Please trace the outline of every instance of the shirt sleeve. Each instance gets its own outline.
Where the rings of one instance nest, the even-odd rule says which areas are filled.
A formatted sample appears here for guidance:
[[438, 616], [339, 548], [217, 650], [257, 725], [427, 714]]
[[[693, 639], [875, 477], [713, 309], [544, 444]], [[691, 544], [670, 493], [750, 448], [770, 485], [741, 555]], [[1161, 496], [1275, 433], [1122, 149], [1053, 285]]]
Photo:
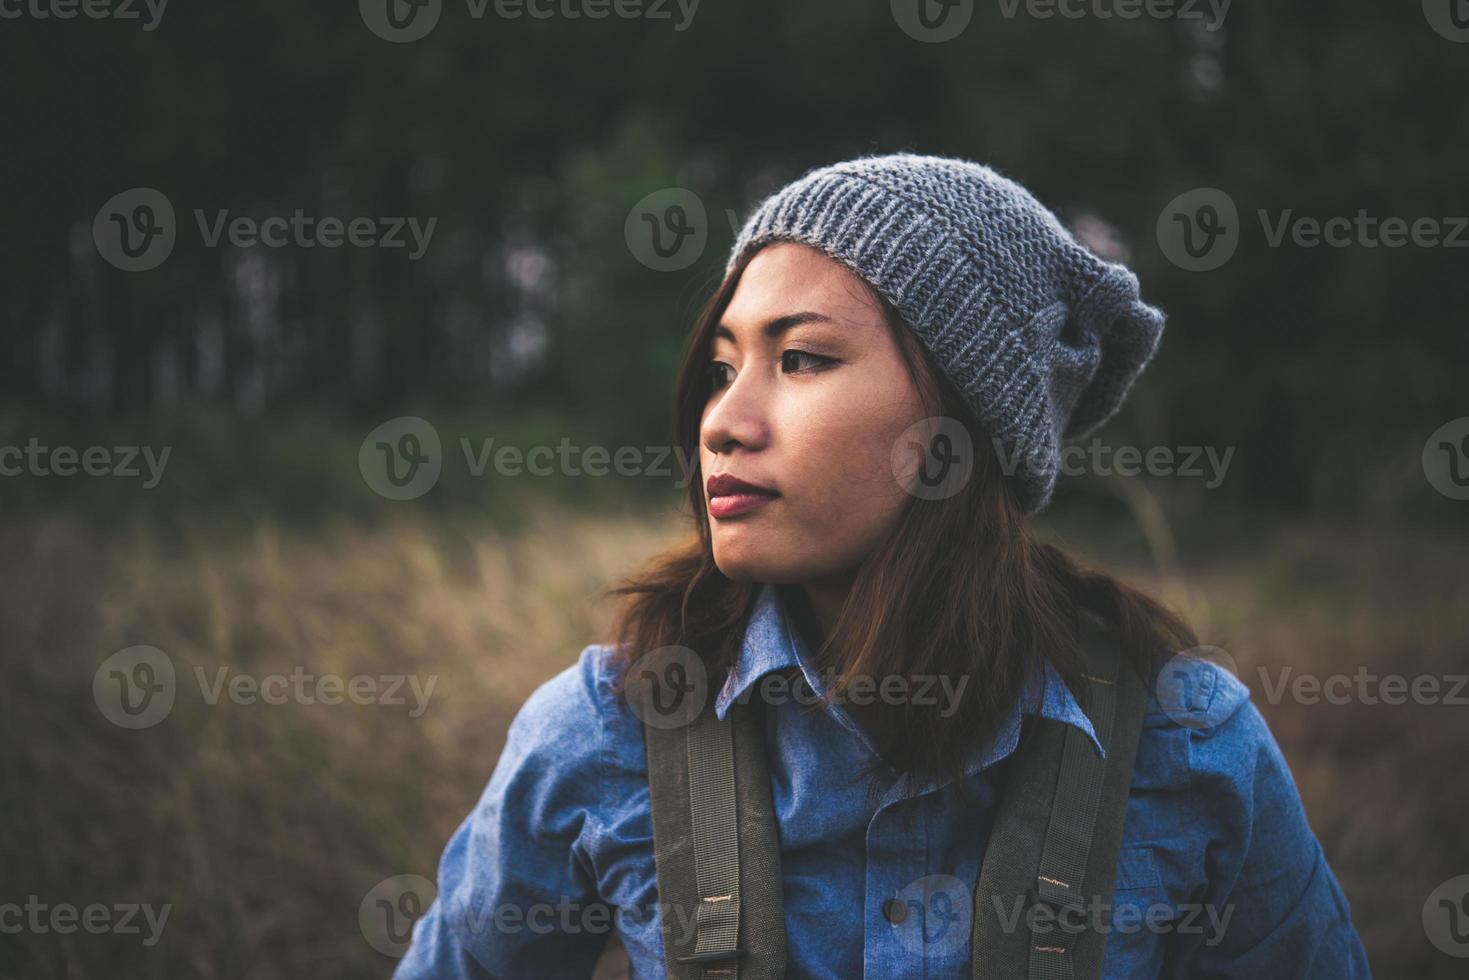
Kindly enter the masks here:
[[440, 861], [437, 898], [415, 925], [412, 943], [394, 975], [397, 980], [428, 978], [494, 980], [525, 977], [583, 979], [590, 977], [609, 935], [610, 911], [599, 897], [589, 855], [599, 831], [598, 808], [603, 802], [603, 727], [598, 680], [599, 646], [584, 649], [577, 663], [541, 685], [526, 701], [509, 726], [506, 744], [480, 800], [449, 841]]
[[1292, 977], [1301, 980], [1351, 980], [1370, 976], [1364, 949], [1353, 925], [1348, 902], [1311, 829], [1288, 766], [1263, 717], [1246, 696], [1239, 707], [1213, 733], [1191, 745], [1198, 768], [1220, 778], [1230, 789], [1218, 803], [1233, 830], [1231, 843], [1207, 855], [1209, 887], [1204, 900], [1221, 929], [1193, 943], [1192, 965], [1179, 975], [1216, 978]]

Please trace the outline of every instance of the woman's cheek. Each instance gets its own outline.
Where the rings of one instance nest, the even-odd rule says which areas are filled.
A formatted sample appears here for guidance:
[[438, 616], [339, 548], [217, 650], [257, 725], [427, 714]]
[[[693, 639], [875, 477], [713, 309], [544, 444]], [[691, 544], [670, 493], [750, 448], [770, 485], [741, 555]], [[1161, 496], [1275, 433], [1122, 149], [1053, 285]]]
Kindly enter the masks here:
[[887, 455], [871, 453], [862, 443], [871, 437], [859, 437], [856, 451], [818, 460], [813, 455], [803, 458], [804, 474], [796, 492], [800, 494], [800, 504], [792, 513], [813, 533], [832, 543], [869, 542], [878, 535], [895, 513], [904, 493], [890, 474]]

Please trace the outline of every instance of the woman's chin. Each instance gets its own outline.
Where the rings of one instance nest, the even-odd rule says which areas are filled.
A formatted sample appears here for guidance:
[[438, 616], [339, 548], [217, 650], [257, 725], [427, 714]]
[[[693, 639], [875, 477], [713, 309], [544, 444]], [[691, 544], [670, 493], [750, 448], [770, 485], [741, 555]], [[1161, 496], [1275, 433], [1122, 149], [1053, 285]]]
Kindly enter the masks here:
[[802, 571], [796, 564], [769, 553], [768, 547], [742, 547], [744, 543], [728, 542], [721, 544], [716, 535], [714, 551], [714, 561], [721, 573], [731, 581], [782, 584], [801, 581]]

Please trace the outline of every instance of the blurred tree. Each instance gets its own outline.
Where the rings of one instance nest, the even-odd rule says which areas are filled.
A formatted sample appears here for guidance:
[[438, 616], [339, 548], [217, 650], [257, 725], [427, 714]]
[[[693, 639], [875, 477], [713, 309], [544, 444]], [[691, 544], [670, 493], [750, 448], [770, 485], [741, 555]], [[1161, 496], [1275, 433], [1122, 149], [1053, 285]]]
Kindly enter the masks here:
[[[0, 157], [7, 220], [0, 224], [5, 346], [0, 373], [6, 403], [55, 413], [160, 415], [214, 402], [244, 416], [301, 409], [343, 417], [378, 416], [425, 402], [451, 408], [552, 405], [585, 415], [614, 438], [666, 436], [669, 381], [681, 338], [720, 267], [736, 220], [782, 180], [847, 155], [907, 148], [975, 157], [1019, 179], [1062, 214], [1104, 222], [1172, 323], [1157, 364], [1142, 381], [1180, 442], [1248, 445], [1233, 492], [1288, 508], [1351, 501], [1351, 477], [1387, 444], [1409, 443], [1462, 411], [1466, 252], [1455, 248], [1271, 247], [1259, 215], [1449, 217], [1469, 214], [1462, 162], [1468, 119], [1465, 48], [1435, 34], [1416, 7], [1234, 5], [1220, 30], [1183, 20], [1005, 17], [1005, 7], [984, 5], [956, 40], [927, 45], [904, 34], [885, 3], [703, 2], [684, 31], [668, 20], [500, 18], [451, 1], [428, 38], [394, 45], [368, 31], [353, 3], [319, 7], [265, 0], [247, 7], [171, 6], [156, 30], [90, 18], [6, 20], [0, 43], [8, 94], [6, 150]], [[437, 219], [426, 254], [414, 261], [404, 249], [207, 246], [196, 213]], [[1203, 185], [1224, 189], [1240, 207], [1242, 245], [1223, 269], [1191, 274], [1168, 263], [1153, 237], [1159, 211], [1180, 192]], [[91, 222], [104, 201], [130, 187], [157, 187], [175, 208], [179, 239], [166, 262], [149, 272], [120, 272], [92, 246]], [[684, 271], [655, 272], [638, 263], [622, 237], [629, 208], [667, 186], [692, 189], [707, 207], [710, 244]]]

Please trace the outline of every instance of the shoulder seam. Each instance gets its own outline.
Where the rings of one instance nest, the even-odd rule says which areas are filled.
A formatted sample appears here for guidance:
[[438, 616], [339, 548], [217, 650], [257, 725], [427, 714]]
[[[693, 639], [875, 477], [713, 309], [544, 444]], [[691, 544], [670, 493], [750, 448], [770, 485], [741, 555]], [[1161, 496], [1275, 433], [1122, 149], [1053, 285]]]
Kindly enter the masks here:
[[[607, 718], [603, 702], [604, 680], [603, 666], [605, 662], [602, 654], [595, 652], [591, 654], [593, 665], [593, 697], [596, 716], [597, 762], [596, 794], [598, 804], [604, 804], [609, 799], [607, 774], [609, 769], [608, 756], [610, 751], [607, 734]], [[604, 837], [604, 828], [595, 808], [588, 812], [588, 822], [591, 826], [593, 839]], [[595, 650], [604, 645], [591, 643], [586, 649]]]

